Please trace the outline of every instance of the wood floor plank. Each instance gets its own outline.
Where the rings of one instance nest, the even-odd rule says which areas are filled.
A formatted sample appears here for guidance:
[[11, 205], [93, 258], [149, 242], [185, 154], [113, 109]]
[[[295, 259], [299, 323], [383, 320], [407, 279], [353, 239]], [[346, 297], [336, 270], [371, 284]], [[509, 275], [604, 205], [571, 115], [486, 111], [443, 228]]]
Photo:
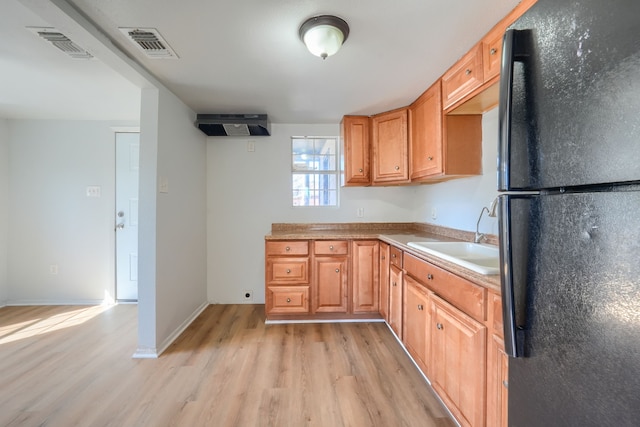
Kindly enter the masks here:
[[386, 326], [382, 323], [298, 324], [265, 325], [263, 305], [210, 305], [157, 360], [132, 359], [137, 337], [137, 308], [134, 304], [108, 307], [5, 307], [0, 310], [0, 426], [97, 426], [263, 426], [267, 427], [332, 426], [422, 426], [447, 427], [455, 425]]

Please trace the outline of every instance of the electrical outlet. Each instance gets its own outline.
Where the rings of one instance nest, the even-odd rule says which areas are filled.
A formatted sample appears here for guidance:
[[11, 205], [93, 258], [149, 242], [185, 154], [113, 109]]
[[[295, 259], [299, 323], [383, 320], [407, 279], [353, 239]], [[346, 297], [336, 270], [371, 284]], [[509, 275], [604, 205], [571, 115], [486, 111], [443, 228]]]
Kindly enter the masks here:
[[251, 290], [246, 290], [243, 292], [243, 296], [245, 301], [249, 301], [253, 300], [253, 291]]
[[58, 273], [58, 265], [54, 264], [49, 266], [49, 271], [50, 275], [57, 275]]
[[364, 208], [358, 208], [357, 211], [357, 217], [361, 218], [364, 217]]
[[255, 142], [254, 140], [251, 140], [247, 141], [247, 152], [255, 152]]

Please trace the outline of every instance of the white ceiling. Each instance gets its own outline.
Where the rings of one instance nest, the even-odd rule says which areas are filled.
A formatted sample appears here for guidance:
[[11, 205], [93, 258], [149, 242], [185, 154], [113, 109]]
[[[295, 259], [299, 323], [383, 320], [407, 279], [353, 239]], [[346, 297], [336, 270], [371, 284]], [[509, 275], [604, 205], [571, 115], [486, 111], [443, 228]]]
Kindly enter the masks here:
[[[218, 0], [74, 0], [73, 5], [119, 47], [144, 67], [197, 113], [267, 113], [275, 123], [338, 123], [344, 114], [372, 114], [408, 105], [517, 4], [518, 0]], [[47, 8], [36, 6], [48, 2], [60, 4], [65, 0], [3, 0], [0, 26], [0, 117], [11, 118], [137, 119], [140, 107], [138, 86], [120, 75], [99, 59], [74, 61], [27, 30], [25, 26], [51, 26]], [[324, 61], [310, 54], [298, 38], [298, 27], [310, 16], [332, 13], [346, 20], [351, 28], [349, 38], [338, 53]], [[117, 27], [155, 27], [180, 57], [176, 60], [149, 60], [125, 38]]]

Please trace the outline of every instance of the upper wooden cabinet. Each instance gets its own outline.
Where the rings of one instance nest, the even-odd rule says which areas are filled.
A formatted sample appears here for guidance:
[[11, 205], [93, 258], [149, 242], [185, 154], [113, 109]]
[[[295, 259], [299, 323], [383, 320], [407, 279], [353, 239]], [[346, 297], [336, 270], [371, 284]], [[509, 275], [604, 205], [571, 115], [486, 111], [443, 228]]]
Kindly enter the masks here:
[[435, 175], [441, 174], [443, 170], [443, 163], [442, 100], [440, 79], [426, 91], [409, 107], [409, 123], [410, 145], [411, 170], [410, 179], [414, 180]]
[[483, 58], [482, 44], [480, 42], [466, 54], [442, 76], [442, 81], [443, 101], [445, 110], [462, 99], [484, 83]]
[[341, 134], [342, 148], [341, 152], [343, 157], [342, 168], [342, 185], [347, 186], [365, 186], [371, 184], [371, 172], [370, 163], [371, 159], [370, 146], [370, 118], [366, 116], [344, 116], [341, 125]]
[[396, 110], [376, 115], [371, 118], [372, 133], [373, 165], [373, 184], [383, 185], [405, 183], [409, 182], [408, 139], [407, 125], [408, 119], [408, 112], [407, 108], [402, 108]]

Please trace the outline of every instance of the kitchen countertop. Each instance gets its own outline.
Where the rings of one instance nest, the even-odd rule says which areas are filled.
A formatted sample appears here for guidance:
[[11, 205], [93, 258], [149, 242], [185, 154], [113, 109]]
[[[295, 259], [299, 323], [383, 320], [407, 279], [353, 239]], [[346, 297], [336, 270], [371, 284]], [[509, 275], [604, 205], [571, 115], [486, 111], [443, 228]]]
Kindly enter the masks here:
[[[397, 247], [410, 254], [451, 272], [476, 284], [496, 292], [500, 293], [500, 275], [483, 275], [440, 258], [417, 250], [408, 246], [408, 242], [423, 241], [430, 239], [437, 241], [473, 241], [474, 233], [423, 223], [336, 223], [302, 224], [274, 223], [270, 234], [265, 236], [265, 240], [314, 240], [347, 239], [378, 239]], [[488, 235], [486, 243], [497, 245], [498, 239], [496, 235]]]

